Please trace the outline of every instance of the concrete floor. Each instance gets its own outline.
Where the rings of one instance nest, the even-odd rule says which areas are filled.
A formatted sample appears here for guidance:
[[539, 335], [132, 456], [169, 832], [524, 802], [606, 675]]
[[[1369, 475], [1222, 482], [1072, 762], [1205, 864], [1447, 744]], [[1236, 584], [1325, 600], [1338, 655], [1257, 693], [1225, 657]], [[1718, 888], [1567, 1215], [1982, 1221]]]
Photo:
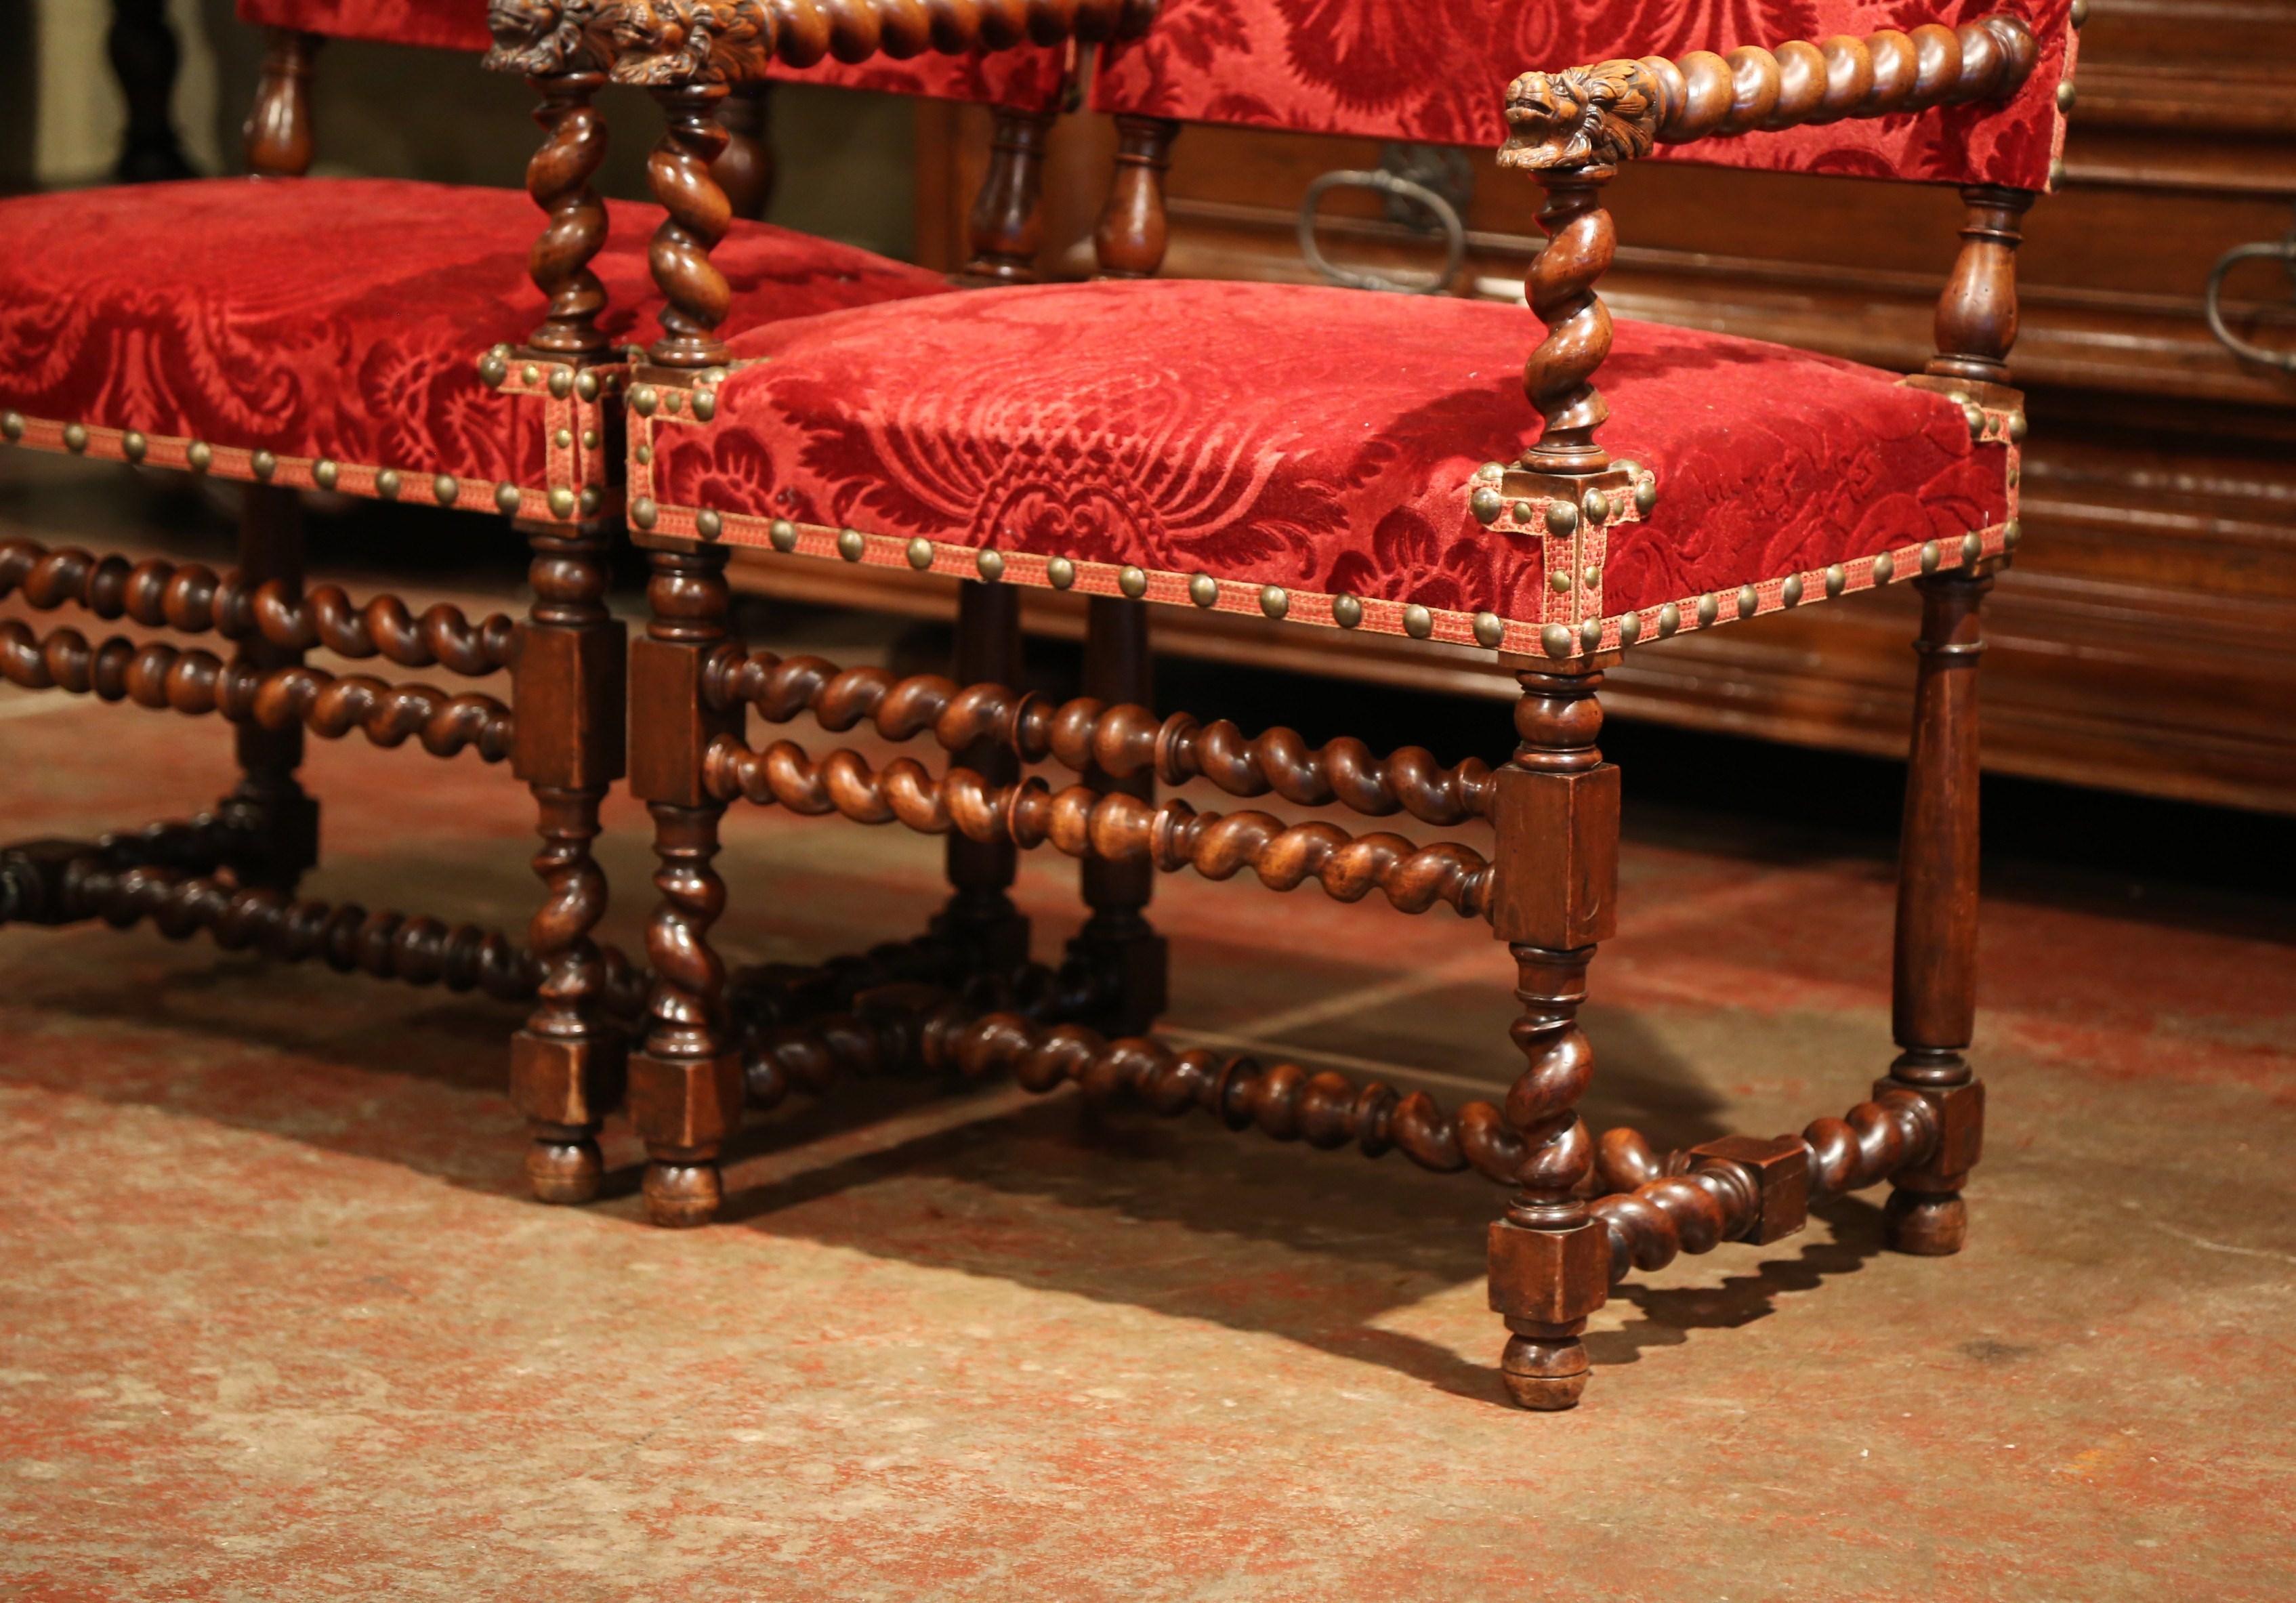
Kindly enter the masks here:
[[[29, 1599], [2284, 1599], [2296, 1595], [2296, 969], [2284, 910], [2160, 894], [2131, 903], [2030, 871], [1988, 905], [1981, 1053], [1993, 1122], [1964, 1256], [1923, 1262], [1882, 1253], [1874, 1195], [1829, 1206], [1802, 1237], [1685, 1261], [1625, 1290], [1593, 1323], [1594, 1384], [1576, 1414], [1534, 1418], [1501, 1402], [1480, 1262], [1491, 1187], [1130, 1113], [1090, 1119], [1072, 1097], [872, 1083], [765, 1121], [745, 1137], [720, 1227], [672, 1235], [640, 1221], [633, 1142], [611, 1131], [613, 1196], [577, 1212], [523, 1201], [502, 1045], [516, 1010], [94, 928], [0, 933], [0, 1593]], [[1671, 815], [1629, 818], [1624, 932], [1595, 966], [1595, 1123], [1636, 1122], [1669, 1142], [1789, 1128], [1849, 1106], [1887, 1059], [1888, 864], [1880, 855]], [[1508, 964], [1474, 926], [1173, 879], [1156, 905], [1178, 953], [1173, 1033], [1379, 1073], [1456, 1101], [1507, 1081]], [[311, 893], [515, 925], [529, 910], [528, 806], [499, 770], [347, 744], [314, 751], [329, 855]], [[216, 724], [0, 692], [0, 802], [12, 835], [80, 830], [196, 810], [229, 783]], [[739, 958], [817, 957], [915, 929], [937, 895], [934, 843], [747, 810], [731, 828], [726, 947]], [[613, 937], [634, 946], [646, 900], [640, 814], [625, 802], [612, 810]], [[1050, 859], [1023, 871], [1043, 956], [1073, 926], [1072, 866]]]

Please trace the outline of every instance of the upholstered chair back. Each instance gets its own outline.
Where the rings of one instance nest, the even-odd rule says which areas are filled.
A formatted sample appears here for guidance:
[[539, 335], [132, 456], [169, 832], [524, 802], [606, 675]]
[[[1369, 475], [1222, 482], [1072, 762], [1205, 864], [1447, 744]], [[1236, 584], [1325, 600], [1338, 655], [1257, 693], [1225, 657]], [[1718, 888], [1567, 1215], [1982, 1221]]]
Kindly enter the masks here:
[[[1845, 119], [1746, 138], [1710, 137], [1660, 147], [1655, 155], [1736, 167], [2046, 190], [2062, 138], [2059, 88], [2070, 74], [2075, 37], [2067, 0], [1166, 0], [1142, 36], [1105, 45], [1092, 96], [1095, 109], [1119, 113], [1308, 132], [1494, 147], [1509, 135], [1504, 111], [1509, 83], [1526, 70], [1554, 72], [1611, 60], [1718, 53], [1741, 89], [1767, 70], [1819, 74], [1854, 71], [1855, 51], [1825, 48], [1833, 40], [1862, 41], [1918, 23], [1906, 44], [1865, 53], [1875, 78], [1871, 97], [1894, 93], [1892, 73], [1911, 83], [1924, 53], [1944, 47], [1939, 34], [2005, 14], [2023, 20], [2038, 49], [2031, 70], [2013, 99], [1948, 105], [1928, 115]], [[1810, 41], [1816, 51], [1781, 50], [1786, 41]]]
[[[856, 64], [828, 55], [811, 64], [793, 65], [777, 56], [762, 70], [767, 78], [976, 103], [1033, 112], [1056, 109], [1062, 95], [1068, 64], [1068, 46], [1025, 45], [993, 52], [945, 54], [931, 51], [900, 61], [882, 51]], [[242, 21], [330, 37], [484, 53], [491, 45], [486, 0], [236, 0]], [[870, 0], [849, 0], [849, 4], [865, 8]]]

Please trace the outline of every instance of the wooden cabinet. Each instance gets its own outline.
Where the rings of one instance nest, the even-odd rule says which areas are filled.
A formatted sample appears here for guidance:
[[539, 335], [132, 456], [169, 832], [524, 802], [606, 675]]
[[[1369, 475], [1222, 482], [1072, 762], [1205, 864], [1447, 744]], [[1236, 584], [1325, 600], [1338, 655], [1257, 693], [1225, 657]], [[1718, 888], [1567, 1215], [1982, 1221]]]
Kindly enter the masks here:
[[[1985, 762], [2005, 772], [2280, 811], [2296, 811], [2296, 374], [2237, 360], [2207, 329], [2202, 293], [2213, 263], [2231, 246], [2288, 234], [2296, 190], [2296, 0], [2090, 0], [2063, 192], [2035, 208], [2023, 255], [2024, 330], [2014, 364], [2032, 396], [2023, 546], [1990, 611]], [[1955, 247], [1960, 205], [1953, 193], [1646, 162], [1611, 189], [1624, 249], [1605, 289], [1619, 313], [1767, 338], [1911, 372], [1929, 355], [1931, 311]], [[1611, 677], [1609, 700], [1618, 713], [1830, 747], [1902, 755], [1909, 706], [1913, 596], [1890, 592], [1639, 648]], [[1181, 136], [1171, 172], [1171, 275], [1314, 280], [1295, 238], [1300, 198], [1320, 173], [1381, 164], [1376, 144], [1196, 127]], [[1398, 643], [1386, 648], [1226, 619], [1159, 616], [1163, 649], [1511, 695], [1486, 657]], [[985, 160], [986, 118], [970, 110], [927, 108], [921, 130], [920, 252], [936, 266], [961, 259], [965, 210]], [[1476, 153], [1462, 292], [1513, 300], [1537, 241], [1538, 190]], [[1076, 116], [1058, 128], [1047, 179], [1046, 273], [1082, 276], [1114, 138], [1103, 119]], [[1342, 261], [1427, 267], [1440, 247], [1346, 191], [1324, 208], [1324, 249]], [[2273, 263], [2253, 263], [2230, 283], [2231, 320], [2258, 343], [2296, 350], [2291, 280]]]

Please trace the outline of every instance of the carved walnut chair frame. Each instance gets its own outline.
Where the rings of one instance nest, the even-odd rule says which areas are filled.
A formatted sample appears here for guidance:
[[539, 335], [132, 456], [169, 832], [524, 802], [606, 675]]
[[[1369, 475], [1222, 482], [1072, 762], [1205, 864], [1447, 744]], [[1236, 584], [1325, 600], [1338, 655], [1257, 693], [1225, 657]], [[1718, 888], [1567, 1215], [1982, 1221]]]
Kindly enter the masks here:
[[[37, 636], [20, 621], [0, 623], [0, 668], [12, 683], [193, 714], [219, 713], [233, 725], [241, 780], [211, 814], [90, 841], [39, 840], [0, 847], [0, 923], [151, 925], [175, 939], [206, 933], [223, 948], [535, 1003], [512, 1048], [512, 1094], [536, 1134], [527, 1167], [537, 1196], [555, 1202], [594, 1197], [601, 1171], [594, 1131], [619, 1089], [626, 1023], [640, 1013], [644, 981], [621, 954], [594, 941], [607, 888], [592, 852], [603, 796], [624, 771], [626, 630], [608, 614], [606, 556], [621, 510], [603, 473], [619, 357], [594, 323], [605, 295], [584, 265], [605, 239], [605, 210], [588, 184], [604, 145], [592, 96], [606, 81], [602, 57], [549, 9], [497, 4], [492, 68], [527, 76], [546, 138], [528, 168], [528, 189], [548, 217], [529, 263], [548, 312], [523, 345], [479, 355], [481, 375], [505, 394], [544, 397], [555, 438], [547, 490], [498, 485], [489, 497], [531, 546], [529, 614], [472, 619], [446, 603], [414, 612], [395, 594], [357, 602], [332, 584], [306, 590], [301, 492], [356, 487], [382, 498], [467, 506], [484, 493], [447, 478], [69, 424], [59, 440], [71, 453], [245, 480], [234, 571], [11, 541], [0, 547], [0, 589], [42, 611], [76, 604], [98, 618], [231, 643], [231, 654], [116, 637], [92, 645], [72, 628]], [[543, 844], [533, 863], [545, 896], [522, 941], [500, 931], [293, 896], [318, 854], [318, 804], [298, 780], [307, 732], [453, 756], [466, 750], [509, 767], [535, 795]], [[319, 35], [273, 28], [244, 136], [247, 162], [260, 177], [301, 177], [314, 160], [312, 83]], [[322, 670], [304, 660], [313, 648], [474, 678], [509, 670], [512, 700]], [[573, 430], [579, 429], [594, 475], [579, 471]], [[12, 440], [38, 426], [10, 415]]]
[[[1946, 1255], [1964, 1243], [1964, 1187], [1980, 1152], [1985, 1091], [1966, 1061], [1974, 1020], [1980, 604], [2015, 544], [2016, 449], [2025, 416], [2006, 362], [2017, 332], [2014, 259], [2031, 191], [1974, 185], [1926, 372], [1905, 382], [1959, 399], [1975, 442], [2005, 447], [2011, 510], [2004, 528], [1917, 553], [1923, 609], [1898, 888], [1892, 1026], [1900, 1052], [1868, 1099], [1792, 1137], [1730, 1136], [1668, 1154], [1629, 1128], [1595, 1137], [1578, 1111], [1595, 1063], [1578, 1021], [1590, 960], [1616, 927], [1620, 773], [1600, 752], [1602, 670], [1644, 632], [1671, 633], [1666, 613], [1539, 631], [1540, 658], [1517, 658], [1516, 751], [1505, 766], [1441, 765], [1415, 747], [1381, 759], [1350, 738], [1313, 750], [1288, 729], [1248, 739], [1233, 725], [1151, 711], [1144, 582], [1092, 598], [1084, 697], [1056, 707], [1018, 692], [1015, 596], [991, 549], [963, 588], [955, 675], [906, 678], [750, 650], [732, 634], [716, 516], [659, 512], [634, 466], [631, 524], [652, 564], [652, 623], [633, 651], [634, 787], [653, 810], [659, 860], [651, 1032], [633, 1065], [632, 1106], [651, 1153], [646, 1195], [658, 1221], [695, 1223], [717, 1206], [716, 1155], [742, 1111], [852, 1073], [918, 1065], [971, 1077], [1004, 1069], [1039, 1092], [1062, 1085], [1325, 1147], [1397, 1148], [1430, 1170], [1477, 1171], [1513, 1194], [1489, 1236], [1490, 1302], [1510, 1330], [1501, 1369], [1513, 1399], [1539, 1410], [1572, 1407], [1588, 1378], [1583, 1329], [1618, 1278], [1733, 1241], [1770, 1243], [1801, 1229], [1812, 1202], [1889, 1181], [1888, 1239], [1901, 1251]], [[1670, 144], [2010, 97], [2032, 74], [2038, 47], [2024, 22], [2004, 15], [1970, 24], [1526, 74], [1507, 91], [1505, 164], [1530, 172], [1548, 193], [1527, 296], [1546, 333], [1525, 369], [1541, 432], [1520, 458], [1479, 475], [1478, 517], [1538, 506], [1549, 525], [1594, 526], [1650, 510], [1655, 484], [1599, 443], [1606, 410], [1595, 383], [1611, 337], [1597, 284], [1617, 243], [1601, 192], [1623, 164]], [[1278, 890], [1316, 880], [1329, 895], [1486, 918], [1515, 962], [1524, 1071], [1501, 1105], [1470, 1103], [1447, 1115], [1426, 1095], [1136, 1038], [1164, 1005], [1165, 947], [1144, 917], [1154, 874], [1185, 869], [1224, 879], [1248, 867]], [[711, 863], [726, 806], [739, 799], [947, 834], [955, 896], [935, 927], [959, 956], [890, 947], [845, 966], [841, 1013], [775, 1026], [774, 1006], [738, 1021], [709, 934], [727, 894]], [[707, 241], [689, 239], [664, 258], [661, 286], [680, 320], [631, 382], [634, 448], [652, 417], [713, 407], [724, 352], [712, 342]], [[1118, 171], [1096, 238], [1102, 276], [1151, 276], [1164, 253], [1161, 181], [1177, 122], [1123, 115]], [[1082, 860], [1089, 917], [1058, 974], [1021, 966], [1027, 934], [1007, 896], [1015, 850], [1046, 843]], [[1232, 793], [1493, 829], [1492, 853], [1239, 812], [1225, 817], [1154, 800], [1153, 786], [1199, 778]], [[953, 760], [939, 777], [906, 757], [876, 772], [858, 752], [746, 744], [749, 713], [777, 725], [809, 714], [832, 732], [867, 720], [895, 741], [929, 735]], [[663, 188], [664, 203], [706, 218], [708, 144], [697, 139]], [[1829, 595], [1898, 577], [1887, 555], [1823, 576]], [[701, 100], [740, 69], [694, 62], [665, 101]], [[1740, 617], [1799, 601], [1800, 579], [1736, 597]], [[1078, 776], [1058, 793], [1020, 769], [1051, 760]], [[840, 554], [858, 561], [864, 535], [843, 531]], [[917, 540], [911, 563], [935, 566], [932, 542]], [[775, 526], [775, 547], [798, 549], [798, 530]]]

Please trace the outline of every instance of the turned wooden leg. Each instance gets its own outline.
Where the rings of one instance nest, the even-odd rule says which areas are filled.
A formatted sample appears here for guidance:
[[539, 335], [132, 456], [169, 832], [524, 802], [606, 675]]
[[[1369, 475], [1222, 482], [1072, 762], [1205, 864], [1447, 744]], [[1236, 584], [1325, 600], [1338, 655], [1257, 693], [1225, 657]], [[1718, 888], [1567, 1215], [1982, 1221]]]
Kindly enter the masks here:
[[[291, 894], [300, 878], [318, 859], [318, 803], [301, 787], [297, 773], [304, 754], [305, 731], [299, 724], [274, 731], [249, 722], [235, 726], [234, 743], [242, 779], [218, 804], [217, 813], [233, 844], [232, 866], [240, 884]], [[244, 487], [238, 547], [239, 571], [250, 583], [276, 587], [290, 600], [300, 599], [303, 584], [303, 534], [298, 491], [263, 485]], [[266, 673], [302, 662], [303, 653], [254, 636], [239, 643], [235, 657]]]
[[1517, 998], [1524, 1010], [1512, 1034], [1528, 1065], [1509, 1093], [1503, 1114], [1525, 1145], [1514, 1196], [1488, 1237], [1490, 1302], [1511, 1332], [1500, 1366], [1508, 1393], [1523, 1407], [1551, 1411], [1575, 1406], [1587, 1382], [1585, 1322], [1607, 1299], [1610, 1239], [1575, 1192], [1593, 1170], [1593, 1143], [1577, 1108], [1592, 1079], [1593, 1051], [1577, 1020], [1595, 944], [1614, 932], [1620, 778], [1595, 745], [1602, 721], [1598, 674], [1525, 671], [1514, 722], [1521, 742], [1511, 763], [1496, 774], [1493, 924], [1517, 965]]
[[[934, 933], [955, 943], [970, 972], [1007, 973], [1028, 961], [1029, 923], [1014, 907], [1008, 892], [1016, 876], [1017, 851], [1011, 841], [980, 842], [952, 833], [946, 847], [947, 875], [955, 893], [931, 924]], [[986, 682], [1013, 687], [1021, 678], [1022, 654], [1017, 588], [1010, 585], [967, 581], [961, 588], [953, 674], [961, 686]], [[1008, 785], [1018, 777], [1018, 758], [1003, 742], [988, 736], [956, 754], [951, 765], [977, 770], [996, 785]]]
[[709, 942], [709, 932], [723, 910], [726, 886], [713, 867], [724, 809], [703, 787], [703, 756], [711, 739], [737, 731], [740, 714], [711, 707], [703, 691], [707, 659], [728, 641], [725, 549], [652, 550], [649, 631], [630, 651], [630, 773], [632, 790], [650, 805], [659, 866], [653, 880], [661, 898], [648, 929], [648, 953], [653, 971], [647, 1040], [629, 1062], [627, 1097], [631, 1121], [649, 1152], [644, 1190], [648, 1214], [656, 1224], [687, 1227], [709, 1221], [723, 1196], [717, 1163], [725, 1140], [738, 1125], [743, 1097], [742, 1065], [727, 1025], [725, 966]]
[[525, 1166], [536, 1198], [547, 1203], [587, 1203], [598, 1194], [603, 1167], [596, 1131], [623, 1092], [627, 1043], [603, 1016], [604, 969], [594, 933], [608, 905], [607, 880], [593, 855], [601, 802], [625, 769], [623, 684], [627, 651], [624, 630], [606, 609], [608, 527], [521, 523], [534, 554], [529, 571], [533, 602], [514, 656], [514, 773], [533, 791], [543, 845], [532, 864], [547, 890], [530, 927], [530, 942], [543, 970], [536, 1007], [512, 1041], [512, 1098], [534, 1134]]
[[[1082, 896], [1092, 912], [1067, 952], [1070, 978], [1095, 999], [1093, 1022], [1106, 1033], [1124, 1037], [1146, 1032], [1167, 1006], [1168, 946], [1144, 917], [1155, 880], [1155, 864], [1145, 856], [1116, 862], [1095, 856], [1084, 859], [1080, 875]], [[1147, 604], [1122, 598], [1095, 596], [1089, 599], [1082, 693], [1108, 705], [1152, 705], [1152, 664]], [[1086, 773], [1081, 783], [1103, 793], [1120, 793], [1153, 802], [1156, 775], [1149, 769], [1119, 779], [1095, 768]]]
[[173, 122], [173, 97], [181, 62], [181, 48], [167, 16], [166, 0], [112, 0], [112, 18], [107, 37], [107, 53], [127, 106], [127, 129], [113, 176], [122, 184], [171, 180], [190, 177], [193, 172], [184, 154]]
[[1966, 1208], [1960, 1193], [1981, 1147], [1984, 1090], [1964, 1056], [1972, 1038], [1975, 1010], [1980, 769], [1977, 674], [1982, 650], [1980, 609], [1993, 582], [1989, 574], [1951, 573], [1916, 581], [1924, 601], [1914, 724], [1902, 830], [1895, 948], [1893, 1032], [1901, 1053], [1875, 1090], [1913, 1090], [1931, 1104], [1941, 1127], [1938, 1152], [1926, 1165], [1895, 1174], [1886, 1214], [1890, 1244], [1898, 1250], [1927, 1256], [1959, 1252], [1967, 1237]]
[[1041, 185], [1048, 138], [1054, 114], [1004, 110], [996, 113], [988, 168], [969, 218], [970, 257], [953, 279], [969, 288], [1038, 282], [1037, 257], [1042, 243]]

